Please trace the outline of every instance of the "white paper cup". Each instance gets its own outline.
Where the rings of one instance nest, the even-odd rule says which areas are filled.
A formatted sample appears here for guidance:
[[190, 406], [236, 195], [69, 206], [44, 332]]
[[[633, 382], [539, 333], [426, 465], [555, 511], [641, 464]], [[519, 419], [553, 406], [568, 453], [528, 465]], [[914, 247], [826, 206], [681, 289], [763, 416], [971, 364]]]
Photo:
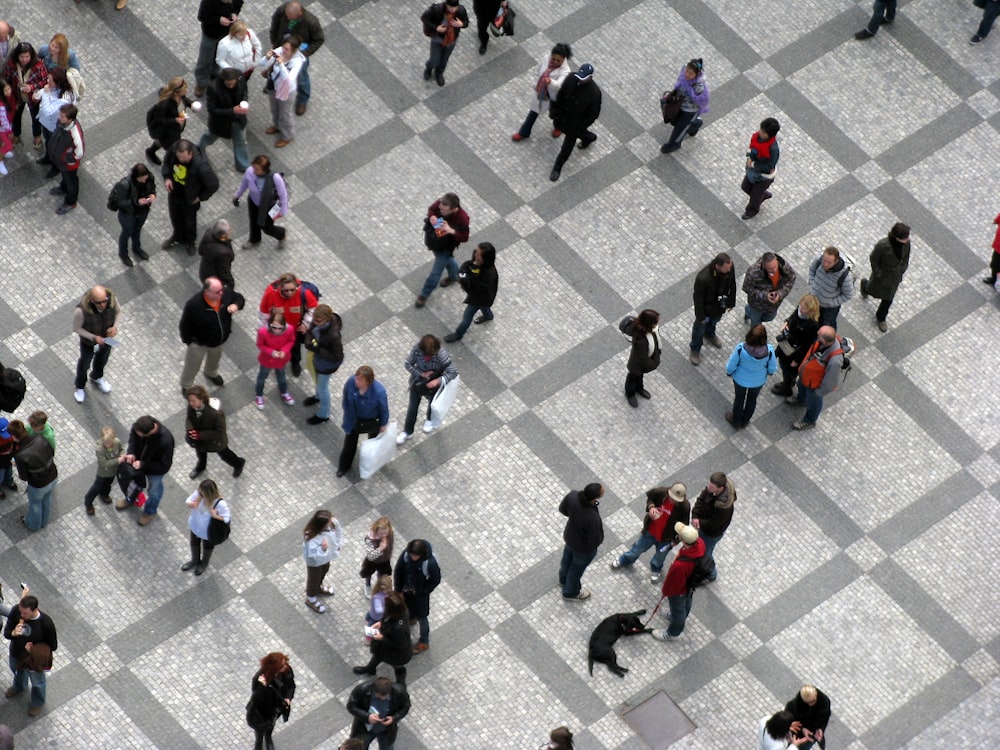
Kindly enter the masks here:
[[248, 101], [244, 100], [239, 103], [240, 108], [244, 109], [248, 109], [249, 105]]
[[202, 109], [202, 105], [200, 101], [196, 101], [191, 104], [191, 108], [194, 112], [198, 112]]

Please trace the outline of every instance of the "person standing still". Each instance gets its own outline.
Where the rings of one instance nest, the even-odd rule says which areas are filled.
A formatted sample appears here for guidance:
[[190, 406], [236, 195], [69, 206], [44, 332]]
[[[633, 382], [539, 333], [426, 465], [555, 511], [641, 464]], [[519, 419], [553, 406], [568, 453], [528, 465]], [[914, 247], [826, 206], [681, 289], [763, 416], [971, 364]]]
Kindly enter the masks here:
[[148, 260], [149, 256], [141, 247], [141, 230], [148, 217], [150, 208], [156, 199], [156, 188], [154, 176], [144, 164], [136, 163], [125, 177], [114, 188], [117, 201], [117, 216], [121, 229], [118, 240], [118, 254], [124, 265], [128, 267], [135, 266], [128, 253], [129, 241], [136, 257], [142, 260]]
[[661, 355], [661, 347], [658, 333], [659, 313], [651, 309], [644, 309], [634, 320], [630, 329], [632, 341], [624, 388], [627, 401], [632, 408], [638, 408], [637, 394], [646, 399], [651, 399], [651, 394], [645, 389], [643, 380], [644, 374], [654, 371], [659, 367]]
[[31, 685], [28, 715], [34, 717], [42, 712], [46, 698], [47, 671], [52, 668], [52, 654], [58, 647], [56, 627], [51, 617], [40, 611], [37, 597], [29, 594], [21, 597], [16, 613], [12, 610], [4, 627], [3, 636], [10, 641], [9, 652], [9, 663], [13, 676], [13, 685], [6, 690], [5, 697], [10, 699], [23, 692]]
[[201, 34], [198, 55], [195, 67], [195, 77], [196, 81], [195, 96], [200, 97], [204, 95], [205, 91], [217, 74], [215, 63], [217, 47], [220, 40], [227, 36], [230, 27], [237, 19], [243, 5], [243, 0], [201, 0], [198, 11], [197, 18], [201, 26]]
[[[446, 193], [428, 208], [424, 224], [424, 245], [435, 254], [432, 268], [415, 302], [415, 307], [423, 308], [440, 279], [440, 287], [445, 288], [458, 280], [459, 268], [454, 258], [454, 253], [458, 246], [469, 239], [470, 218], [466, 211], [461, 208], [459, 196], [454, 193]], [[447, 268], [447, 277], [441, 278]]]
[[736, 285], [733, 261], [727, 253], [719, 253], [707, 266], [699, 271], [695, 278], [693, 293], [695, 319], [692, 330], [689, 359], [692, 365], [698, 366], [701, 360], [700, 351], [706, 339], [714, 348], [721, 348], [722, 344], [716, 335], [716, 326], [725, 312], [734, 308], [736, 303]]
[[303, 8], [302, 3], [297, 0], [293, 0], [279, 6], [272, 16], [269, 34], [271, 47], [276, 48], [282, 45], [292, 36], [296, 37], [299, 43], [296, 47], [304, 58], [298, 73], [297, 84], [295, 91], [295, 115], [300, 116], [305, 114], [311, 97], [310, 60], [325, 42], [325, 36], [322, 26], [316, 16]]
[[574, 490], [569, 492], [560, 503], [559, 512], [568, 518], [563, 532], [564, 548], [559, 571], [559, 582], [562, 588], [563, 599], [569, 601], [585, 601], [591, 597], [591, 592], [581, 587], [581, 580], [583, 573], [596, 556], [597, 550], [604, 539], [603, 525], [598, 508], [600, 499], [604, 494], [604, 487], [599, 483], [590, 483], [581, 491]]
[[112, 347], [104, 339], [117, 336], [119, 323], [121, 318], [121, 309], [113, 293], [104, 286], [96, 286], [87, 291], [74, 310], [72, 329], [80, 338], [80, 354], [77, 364], [74, 398], [78, 403], [83, 403], [86, 397], [87, 372], [90, 368], [90, 381], [103, 393], [108, 393], [112, 390], [111, 385], [104, 379], [104, 370], [110, 356]]

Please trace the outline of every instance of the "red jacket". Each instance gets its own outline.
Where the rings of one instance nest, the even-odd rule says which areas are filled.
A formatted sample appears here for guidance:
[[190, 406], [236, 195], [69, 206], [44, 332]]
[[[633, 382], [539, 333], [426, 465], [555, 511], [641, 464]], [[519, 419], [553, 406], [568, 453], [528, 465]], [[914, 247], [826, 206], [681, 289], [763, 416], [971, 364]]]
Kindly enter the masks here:
[[[272, 310], [276, 310], [284, 315], [286, 322], [294, 328], [297, 328], [306, 312], [315, 308], [318, 302], [312, 292], [301, 287], [301, 283], [299, 280], [300, 288], [292, 297], [287, 299], [282, 296], [275, 282], [269, 285], [265, 291], [260, 303], [259, 310], [265, 320]], [[305, 310], [302, 306], [303, 292], [305, 297]]]
[[998, 225], [998, 228], [992, 244], [992, 247], [995, 252], [1000, 253], [1000, 214], [998, 214], [993, 223]]
[[683, 596], [688, 594], [687, 581], [695, 566], [694, 559], [702, 557], [705, 553], [705, 541], [699, 537], [693, 547], [682, 546], [677, 557], [669, 568], [662, 587], [662, 594], [667, 597], [674, 596]]

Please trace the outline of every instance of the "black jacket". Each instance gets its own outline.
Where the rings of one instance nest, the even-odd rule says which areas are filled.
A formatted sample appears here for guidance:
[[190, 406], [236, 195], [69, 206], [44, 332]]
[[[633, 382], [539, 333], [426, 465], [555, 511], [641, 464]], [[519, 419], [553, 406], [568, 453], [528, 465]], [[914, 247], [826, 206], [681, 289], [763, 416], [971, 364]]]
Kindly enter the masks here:
[[[354, 688], [347, 703], [347, 710], [354, 717], [350, 735], [356, 737], [365, 733], [373, 694], [374, 678], [361, 683]], [[391, 688], [389, 700], [389, 715], [394, 721], [387, 727], [386, 738], [390, 744], [395, 741], [399, 722], [408, 714], [410, 707], [410, 699], [404, 685], [394, 683]]]
[[179, 323], [180, 338], [185, 345], [195, 343], [207, 347], [221, 346], [228, 338], [232, 327], [232, 315], [228, 310], [228, 306], [235, 303], [242, 310], [246, 302], [243, 296], [229, 287], [224, 287], [219, 309], [215, 310], [206, 302], [203, 292], [199, 291], [185, 303]]
[[604, 539], [604, 532], [598, 506], [584, 501], [581, 492], [575, 490], [568, 493], [561, 502], [559, 508], [560, 513], [568, 517], [563, 536], [566, 545], [575, 552], [582, 554], [595, 553]]
[[790, 344], [795, 347], [795, 351], [790, 355], [786, 355], [776, 346], [776, 354], [783, 367], [789, 367], [791, 362], [801, 363], [812, 345], [816, 341], [820, 324], [808, 318], [800, 318], [797, 308], [787, 319], [787, 339]]
[[414, 562], [404, 548], [393, 572], [394, 590], [402, 592], [411, 618], [426, 617], [429, 613], [430, 594], [440, 583], [441, 578], [440, 567], [432, 552], [430, 543], [426, 542], [428, 549], [427, 555]]
[[[815, 704], [811, 706], [804, 702], [799, 694], [786, 704], [785, 710], [791, 712], [795, 720], [801, 722], [803, 729], [807, 729], [814, 733], [818, 729], [822, 729], [825, 735], [827, 725], [831, 715], [831, 706], [829, 698], [823, 693], [817, 689], [817, 699]], [[819, 743], [821, 747], [825, 747], [825, 736], [824, 741]]]
[[[186, 202], [192, 203], [196, 197], [202, 202], [207, 201], [219, 188], [219, 181], [208, 160], [197, 146], [195, 146], [191, 162], [186, 165], [178, 165], [186, 167], [183, 189], [183, 197]], [[174, 171], [175, 165], [178, 164], [176, 154], [176, 143], [168, 149], [163, 159], [161, 174], [164, 180], [173, 180], [176, 188], [181, 186]]]
[[[444, 37], [437, 29], [441, 24], [445, 16], [445, 2], [432, 3], [421, 16], [425, 36], [435, 39], [441, 39]], [[455, 18], [463, 23], [463, 27], [459, 28], [455, 27], [455, 41], [457, 41], [462, 29], [469, 25], [469, 20], [466, 8], [462, 5], [458, 5], [455, 15]]]
[[252, 679], [252, 691], [250, 700], [247, 705], [247, 724], [252, 727], [261, 727], [272, 725], [279, 715], [283, 716], [287, 722], [291, 706], [285, 703], [285, 699], [291, 700], [294, 696], [296, 688], [293, 671], [289, 665], [288, 670], [277, 674], [269, 685], [261, 684], [258, 679], [262, 673], [259, 669]]
[[292, 30], [289, 29], [289, 22], [285, 13], [287, 3], [283, 3], [273, 14], [270, 27], [270, 40], [272, 47], [278, 47], [288, 35], [295, 34], [307, 47], [300, 50], [304, 56], [309, 57], [321, 47], [325, 40], [323, 29], [316, 16], [304, 9], [296, 27]]
[[39, 488], [44, 487], [59, 477], [57, 468], [54, 462], [54, 453], [48, 441], [41, 434], [27, 437], [19, 443], [17, 451], [14, 455], [14, 459], [18, 476], [32, 487]]
[[[178, 104], [173, 97], [169, 97], [152, 105], [147, 114], [147, 131], [151, 138], [156, 141], [165, 149], [169, 149], [181, 136], [186, 126], [186, 121], [182, 123], [177, 123], [179, 112]], [[182, 96], [186, 111], [190, 111], [192, 100]]]
[[380, 630], [383, 637], [379, 639], [372, 638], [370, 645], [370, 651], [377, 661], [381, 661], [396, 667], [400, 667], [406, 664], [412, 659], [413, 649], [408, 618], [404, 616], [402, 619], [394, 620], [382, 619]]
[[494, 303], [498, 288], [498, 275], [495, 267], [492, 262], [487, 263], [485, 257], [483, 267], [476, 266], [472, 260], [465, 261], [460, 268], [459, 277], [459, 282], [466, 293], [465, 304], [483, 307], [490, 307]]
[[197, 18], [201, 25], [202, 33], [206, 37], [218, 41], [228, 34], [230, 27], [221, 25], [220, 20], [221, 16], [228, 18], [234, 14], [239, 15], [245, 0], [231, 0], [231, 2], [224, 2], [220, 0], [201, 0], [197, 14]]
[[196, 430], [199, 434], [197, 442], [192, 444], [196, 449], [211, 452], [219, 452], [225, 450], [228, 446], [226, 420], [223, 412], [206, 403], [199, 416], [197, 411], [189, 405], [187, 410], [185, 431]]
[[320, 328], [313, 322], [306, 333], [304, 342], [306, 349], [312, 352], [314, 356], [313, 363], [317, 373], [322, 374], [330, 374], [336, 371], [343, 362], [344, 356], [341, 336], [342, 324], [341, 317], [334, 312], [334, 319]]
[[632, 344], [627, 366], [627, 372], [634, 374], [643, 374], [653, 371], [659, 367], [661, 356], [661, 347], [657, 331], [652, 331], [653, 344], [652, 351], [650, 350], [648, 334], [637, 331], [632, 334]]
[[228, 139], [232, 138], [232, 127], [234, 123], [245, 128], [247, 123], [247, 115], [238, 115], [233, 112], [233, 108], [248, 99], [246, 81], [242, 75], [236, 79], [236, 85], [231, 89], [227, 86], [221, 76], [216, 78], [214, 82], [207, 90], [208, 130], [216, 136]]
[[151, 171], [145, 183], [140, 183], [132, 179], [130, 175], [122, 178], [117, 189], [118, 211], [130, 216], [146, 216], [149, 211], [149, 205], [139, 205], [138, 200], [156, 194], [156, 187], [154, 175]]
[[208, 278], [213, 276], [217, 278], [227, 287], [235, 289], [235, 280], [231, 270], [235, 255], [231, 240], [222, 241], [213, 236], [214, 228], [209, 228], [204, 234], [198, 246], [198, 252], [201, 257], [199, 269], [199, 279], [203, 282]]
[[556, 100], [551, 103], [550, 116], [558, 129], [568, 133], [579, 133], [589, 128], [598, 118], [601, 112], [602, 96], [601, 90], [592, 78], [585, 82], [578, 79], [574, 73], [567, 76], [559, 90]]
[[140, 462], [139, 470], [144, 473], [156, 476], [165, 475], [171, 468], [175, 444], [173, 436], [163, 424], [157, 421], [158, 430], [154, 433], [145, 437], [139, 436], [133, 427], [130, 431], [126, 454], [135, 456]]
[[717, 271], [713, 262], [710, 263], [698, 273], [695, 279], [693, 297], [696, 320], [704, 320], [707, 316], [717, 320], [722, 317], [726, 310], [735, 307], [736, 295], [735, 266], [731, 267], [729, 273], [723, 274]]

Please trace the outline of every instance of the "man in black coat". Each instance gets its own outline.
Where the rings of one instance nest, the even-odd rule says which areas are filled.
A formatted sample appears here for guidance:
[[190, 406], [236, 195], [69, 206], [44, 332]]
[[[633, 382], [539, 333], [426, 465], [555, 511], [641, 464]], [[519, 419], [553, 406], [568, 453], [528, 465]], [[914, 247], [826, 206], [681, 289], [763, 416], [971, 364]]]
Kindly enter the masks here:
[[168, 149], [164, 157], [161, 172], [168, 195], [168, 209], [173, 234], [161, 245], [165, 251], [184, 242], [188, 255], [194, 255], [197, 236], [197, 213], [202, 202], [208, 200], [219, 188], [219, 181], [208, 160], [194, 144], [185, 139], [181, 139]]
[[[454, 333], [445, 336], [445, 341], [451, 343], [461, 339], [472, 323], [479, 324], [487, 323], [494, 318], [491, 308], [498, 290], [498, 274], [495, 267], [496, 249], [491, 243], [482, 242], [474, 250], [472, 259], [462, 264], [459, 273], [459, 282], [466, 293], [466, 309], [461, 323]], [[476, 311], [481, 313], [474, 319]]]
[[203, 282], [203, 289], [193, 296], [185, 303], [179, 324], [180, 339], [187, 346], [181, 378], [182, 394], [193, 384], [194, 378], [204, 360], [206, 379], [218, 386], [222, 386], [225, 380], [217, 373], [224, 343], [229, 337], [232, 327], [232, 315], [245, 306], [245, 300], [243, 296], [229, 287], [225, 287], [219, 278], [209, 277]]
[[726, 311], [733, 309], [736, 303], [736, 289], [735, 274], [731, 257], [726, 253], [719, 253], [710, 263], [697, 274], [694, 285], [693, 296], [695, 320], [693, 325], [689, 359], [694, 366], [700, 365], [700, 352], [704, 339], [717, 348], [721, 348], [721, 342], [716, 335], [716, 325]]
[[247, 108], [240, 105], [247, 102], [247, 84], [241, 72], [232, 68], [224, 68], [207, 91], [208, 127], [200, 139], [198, 147], [204, 153], [207, 146], [222, 138], [232, 140], [235, 170], [242, 173], [250, 166], [246, 140]]
[[554, 122], [554, 127], [564, 133], [565, 137], [550, 177], [551, 181], [558, 181], [563, 166], [572, 152], [573, 146], [579, 138], [579, 149], [585, 149], [598, 138], [588, 129], [600, 116], [602, 97], [601, 90], [593, 80], [594, 68], [590, 63], [581, 66], [575, 74], [567, 77], [561, 87], [556, 100], [552, 102], [550, 114]]
[[603, 524], [598, 510], [599, 500], [604, 494], [604, 487], [598, 483], [590, 483], [581, 491], [571, 491], [562, 500], [559, 507], [560, 513], [568, 517], [563, 536], [565, 544], [559, 572], [559, 579], [564, 599], [572, 601], [584, 601], [590, 598], [591, 592], [581, 588], [581, 578], [586, 568], [596, 556], [597, 550], [604, 538]]
[[198, 252], [201, 257], [199, 269], [199, 277], [202, 282], [213, 276], [222, 281], [223, 285], [235, 289], [235, 281], [232, 271], [232, 266], [235, 256], [231, 236], [231, 226], [227, 220], [221, 218], [209, 229], [204, 234], [199, 244]]
[[[154, 517], [163, 494], [163, 478], [172, 466], [175, 443], [173, 436], [163, 424], [148, 414], [137, 419], [130, 431], [124, 462], [145, 475], [147, 482], [147, 498], [137, 523], [142, 526], [148, 525]], [[124, 510], [130, 503], [127, 498], [115, 504], [118, 510]]]
[[808, 736], [815, 740], [820, 748], [825, 748], [826, 728], [831, 716], [831, 707], [830, 700], [822, 691], [811, 685], [804, 685], [793, 699], [786, 704], [785, 710], [790, 712], [794, 718], [791, 729], [793, 734], [798, 737]]
[[486, 51], [489, 40], [489, 35], [488, 31], [491, 23], [497, 15], [501, 7], [507, 8], [507, 0], [474, 0], [473, 5], [473, 9], [476, 16], [477, 30], [478, 36], [480, 41], [479, 54], [484, 55]]
[[379, 750], [392, 750], [398, 730], [398, 722], [406, 716], [410, 709], [410, 699], [405, 686], [393, 683], [386, 677], [380, 677], [360, 683], [353, 689], [347, 704], [347, 710], [354, 717], [350, 734], [351, 738], [360, 738], [366, 748], [377, 737]]

